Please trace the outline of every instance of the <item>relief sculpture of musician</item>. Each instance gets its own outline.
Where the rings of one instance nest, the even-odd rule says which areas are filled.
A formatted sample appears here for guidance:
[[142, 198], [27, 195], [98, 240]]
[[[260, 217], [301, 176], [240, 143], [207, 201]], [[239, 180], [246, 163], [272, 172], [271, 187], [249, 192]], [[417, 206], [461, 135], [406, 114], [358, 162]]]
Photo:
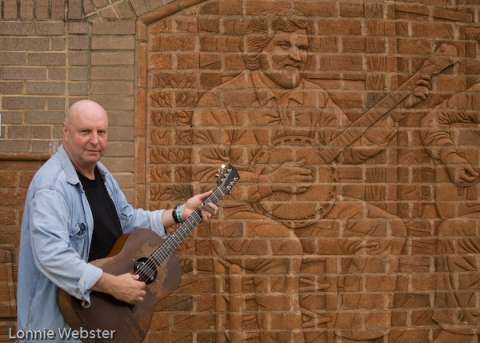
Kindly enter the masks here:
[[478, 142], [480, 138], [480, 83], [476, 83], [466, 90], [456, 94], [445, 100], [423, 118], [422, 125], [422, 136], [425, 147], [436, 163], [436, 173], [435, 193], [436, 207], [442, 220], [437, 229], [438, 238], [436, 268], [437, 276], [436, 307], [433, 318], [442, 329], [434, 341], [438, 343], [456, 342], [461, 343], [471, 342], [477, 338], [480, 315], [477, 302], [480, 283], [480, 269], [478, 258], [480, 251], [479, 228], [480, 210], [479, 165]]
[[[139, 228], [149, 228], [162, 237], [166, 235], [165, 227], [182, 221], [199, 208], [211, 192], [196, 195], [174, 209], [150, 211], [132, 208], [113, 176], [100, 161], [107, 147], [108, 133], [108, 113], [98, 104], [89, 100], [82, 100], [72, 105], [65, 118], [63, 144], [35, 175], [28, 190], [21, 231], [17, 297], [18, 303], [18, 338], [22, 341], [73, 341], [73, 337], [66, 337], [64, 330], [67, 326], [57, 303], [57, 287], [88, 304], [90, 300], [92, 291], [106, 293], [125, 303], [138, 304], [144, 302], [146, 283], [140, 280], [138, 274], [128, 273], [113, 276], [89, 262], [106, 256], [119, 236]], [[207, 220], [218, 210], [216, 205], [210, 204], [201, 210], [203, 218]], [[88, 337], [114, 339], [109, 330], [109, 337]], [[102, 336], [106, 332], [98, 331]]]
[[[246, 223], [240, 231], [228, 226], [211, 226], [215, 253], [221, 266], [218, 270], [228, 279], [230, 296], [219, 299], [218, 311], [225, 311], [228, 322], [223, 329], [230, 332], [229, 340], [240, 343], [248, 339], [264, 342], [304, 342], [304, 329], [311, 327], [327, 327], [338, 336], [358, 342], [373, 342], [389, 333], [393, 288], [379, 295], [365, 294], [359, 274], [371, 272], [381, 264], [383, 271], [394, 274], [397, 269], [397, 259], [404, 246], [406, 233], [405, 225], [399, 218], [361, 200], [345, 198], [340, 194], [335, 165], [340, 164], [360, 164], [381, 152], [396, 134], [393, 117], [385, 116], [372, 125], [357, 141], [343, 147], [343, 151], [332, 161], [325, 162], [320, 155], [321, 148], [326, 146], [352, 123], [324, 89], [304, 78], [303, 74], [308, 58], [310, 28], [308, 23], [296, 19], [278, 18], [272, 21], [271, 34], [256, 32], [247, 38], [247, 70], [203, 95], [193, 116], [194, 136], [192, 164], [203, 166], [194, 173], [197, 180], [208, 179], [219, 161], [233, 161], [239, 168], [243, 183], [248, 186], [238, 201], [226, 209], [230, 221], [240, 220]], [[321, 313], [307, 309], [299, 297], [302, 292], [298, 276], [302, 269], [302, 259], [307, 256], [342, 255], [342, 270], [330, 273], [338, 275], [325, 283], [312, 282], [310, 290], [332, 294], [337, 301], [334, 307]], [[288, 316], [278, 315], [279, 310], [288, 311]], [[242, 291], [248, 293], [243, 299], [239, 298]], [[328, 242], [336, 246], [327, 251]], [[324, 277], [320, 274], [312, 278], [318, 280]]]

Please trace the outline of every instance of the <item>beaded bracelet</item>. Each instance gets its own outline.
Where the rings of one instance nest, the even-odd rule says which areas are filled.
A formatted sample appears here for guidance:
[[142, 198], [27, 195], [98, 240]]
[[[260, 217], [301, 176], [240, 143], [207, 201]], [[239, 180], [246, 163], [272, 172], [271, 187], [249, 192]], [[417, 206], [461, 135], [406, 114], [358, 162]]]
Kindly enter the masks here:
[[172, 215], [174, 222], [178, 224], [183, 222], [184, 221], [182, 213], [183, 211], [183, 205], [179, 204], [175, 206], [175, 207], [172, 211]]

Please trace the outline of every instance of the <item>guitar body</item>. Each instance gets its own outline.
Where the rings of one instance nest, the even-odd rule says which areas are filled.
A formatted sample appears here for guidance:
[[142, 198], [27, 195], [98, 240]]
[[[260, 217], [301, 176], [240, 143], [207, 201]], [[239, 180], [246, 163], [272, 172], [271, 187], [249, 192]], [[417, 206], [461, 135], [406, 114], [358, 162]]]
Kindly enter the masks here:
[[[58, 292], [58, 304], [65, 319], [71, 328], [76, 329], [82, 328], [89, 331], [96, 330], [114, 330], [113, 339], [109, 338], [102, 340], [97, 337], [82, 338], [82, 342], [103, 342], [128, 343], [138, 343], [142, 342], [149, 328], [152, 316], [157, 302], [177, 288], [180, 284], [181, 272], [176, 256], [172, 253], [165, 264], [157, 268], [155, 280], [148, 283], [144, 302], [135, 305], [131, 305], [120, 301], [107, 294], [96, 292], [91, 292], [91, 306], [87, 308], [78, 300], [62, 290]], [[163, 239], [151, 230], [143, 229], [138, 229], [127, 235], [123, 235], [118, 239], [108, 257], [90, 262], [106, 272], [115, 275], [127, 273], [134, 273], [135, 264], [139, 259], [147, 257], [163, 243]]]

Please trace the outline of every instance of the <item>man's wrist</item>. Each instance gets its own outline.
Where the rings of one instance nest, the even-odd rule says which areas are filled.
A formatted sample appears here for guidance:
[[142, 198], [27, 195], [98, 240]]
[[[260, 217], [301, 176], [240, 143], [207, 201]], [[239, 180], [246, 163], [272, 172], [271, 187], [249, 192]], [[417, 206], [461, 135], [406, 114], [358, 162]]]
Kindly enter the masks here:
[[183, 214], [184, 205], [182, 204], [177, 204], [172, 211], [172, 217], [174, 221], [174, 222], [178, 224], [183, 222], [184, 221]]

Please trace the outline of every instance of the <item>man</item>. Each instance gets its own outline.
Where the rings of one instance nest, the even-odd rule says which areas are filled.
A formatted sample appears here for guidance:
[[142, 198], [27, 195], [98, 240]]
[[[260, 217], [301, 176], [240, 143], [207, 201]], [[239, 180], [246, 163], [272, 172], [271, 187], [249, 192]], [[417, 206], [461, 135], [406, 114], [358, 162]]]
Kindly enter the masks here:
[[[213, 227], [213, 235], [223, 239], [214, 239], [214, 248], [219, 260], [217, 271], [227, 273], [231, 294], [223, 309], [232, 313], [228, 330], [234, 330], [245, 339], [257, 336], [261, 342], [304, 342], [304, 329], [330, 327], [337, 336], [361, 342], [371, 342], [386, 335], [390, 328], [391, 293], [376, 294], [376, 301], [363, 294], [361, 274], [370, 272], [378, 265], [393, 274], [397, 269], [397, 258], [404, 246], [406, 230], [400, 219], [362, 201], [341, 197], [335, 164], [359, 164], [382, 151], [395, 134], [393, 122], [387, 115], [350, 146], [346, 146], [342, 154], [331, 164], [327, 164], [320, 158], [319, 149], [328, 146], [332, 139], [351, 123], [325, 90], [303, 78], [302, 73], [308, 58], [308, 23], [280, 18], [272, 21], [272, 36], [255, 35], [247, 40], [247, 51], [251, 52], [246, 61], [248, 70], [208, 92], [200, 100], [193, 117], [194, 133], [193, 160], [205, 168], [194, 175], [201, 181], [210, 177], [219, 161], [232, 161], [239, 169], [243, 183], [247, 188], [242, 199], [225, 210], [231, 220], [241, 220], [246, 223], [241, 234], [229, 226]], [[333, 266], [317, 255], [343, 255], [341, 271], [323, 270], [329, 278], [321, 274], [319, 265], [309, 266], [301, 261], [309, 254], [310, 259]], [[236, 291], [252, 289], [252, 293], [241, 306]], [[328, 292], [338, 301], [329, 309], [316, 304], [329, 301]], [[300, 290], [298, 275], [305, 272]], [[255, 301], [256, 310], [252, 310], [250, 298]], [[299, 297], [308, 288], [311, 293]]]
[[437, 232], [438, 237], [437, 248], [436, 270], [438, 274], [437, 280], [436, 304], [441, 305], [434, 312], [433, 319], [442, 328], [435, 339], [435, 343], [447, 343], [451, 342], [466, 343], [477, 340], [480, 314], [476, 300], [479, 295], [478, 290], [480, 286], [480, 267], [478, 258], [480, 253], [478, 230], [480, 215], [478, 147], [480, 116], [480, 83], [476, 83], [466, 90], [456, 94], [444, 101], [422, 119], [422, 139], [427, 151], [438, 165], [436, 169], [436, 205], [439, 215], [444, 221], [438, 225]]
[[[72, 105], [65, 119], [63, 145], [41, 168], [34, 177], [28, 190], [22, 224], [21, 233], [18, 280], [18, 330], [56, 330], [66, 325], [55, 300], [58, 286], [82, 301], [90, 302], [91, 291], [105, 292], [124, 302], [134, 304], [144, 301], [146, 284], [132, 274], [112, 275], [87, 262], [106, 256], [118, 237], [137, 228], [149, 228], [162, 236], [166, 235], [165, 227], [186, 218], [201, 205], [210, 192], [194, 196], [183, 205], [172, 210], [147, 211], [133, 208], [127, 201], [114, 178], [100, 161], [107, 147], [108, 133], [108, 113], [96, 102], [83, 100]], [[212, 213], [202, 209], [202, 216], [208, 220]], [[210, 212], [217, 212], [217, 207], [210, 203]]]

